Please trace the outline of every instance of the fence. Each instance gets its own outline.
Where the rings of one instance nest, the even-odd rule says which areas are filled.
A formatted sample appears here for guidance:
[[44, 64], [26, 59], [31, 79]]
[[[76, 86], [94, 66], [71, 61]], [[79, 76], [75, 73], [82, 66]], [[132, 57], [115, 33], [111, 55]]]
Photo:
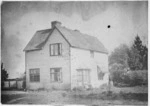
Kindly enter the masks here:
[[6, 90], [6, 89], [10, 90], [13, 89], [19, 90], [23, 89], [23, 87], [24, 79], [6, 79], [8, 80], [4, 81], [3, 82], [4, 85], [2, 89]]

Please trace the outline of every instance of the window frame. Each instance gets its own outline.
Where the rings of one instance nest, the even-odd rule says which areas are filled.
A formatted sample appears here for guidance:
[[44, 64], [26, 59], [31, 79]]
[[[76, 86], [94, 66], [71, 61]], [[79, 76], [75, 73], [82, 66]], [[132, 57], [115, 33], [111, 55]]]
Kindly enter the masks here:
[[[97, 66], [97, 72], [98, 80], [103, 80], [104, 78], [105, 73], [103, 72], [99, 66]], [[100, 73], [101, 75], [99, 75]], [[102, 75], [102, 74], [103, 74], [104, 75]]]
[[[83, 85], [86, 83], [90, 84], [91, 83], [91, 79], [90, 75], [91, 69], [77, 69], [77, 80], [78, 84], [80, 82], [82, 82], [82, 86]], [[82, 81], [79, 81], [79, 76], [81, 77]], [[86, 78], [84, 77], [88, 77], [88, 81], [84, 79]], [[85, 75], [85, 71], [86, 72], [88, 72], [88, 75]], [[79, 75], [79, 71], [80, 73], [81, 71], [81, 75]], [[86, 74], [87, 74], [87, 73], [86, 73]]]
[[94, 57], [94, 51], [90, 50], [90, 54], [93, 59]]
[[[29, 69], [29, 74], [30, 82], [33, 83], [39, 83], [40, 81], [40, 68], [31, 68], [33, 69]], [[31, 71], [39, 71], [34, 73], [37, 73], [35, 74], [31, 73]], [[37, 79], [35, 81], [35, 77], [36, 78], [38, 77], [38, 81]]]
[[[63, 82], [62, 69], [61, 67], [57, 67], [53, 68], [50, 68], [50, 82], [55, 83], [62, 83]], [[55, 79], [52, 79], [52, 73], [53, 75], [57, 74], [58, 75], [58, 73], [57, 72], [51, 72], [53, 69], [55, 71], [55, 69], [59, 69], [59, 75], [60, 80], [59, 81], [55, 81]], [[57, 77], [58, 77], [58, 76], [57, 76]]]
[[[54, 43], [49, 45], [49, 50], [50, 56], [61, 56], [62, 54], [62, 43]], [[56, 50], [55, 46], [56, 48], [56, 44], [58, 48], [56, 49], [58, 50]], [[53, 52], [52, 49], [52, 45], [53, 47]], [[57, 55], [55, 52], [57, 51]]]

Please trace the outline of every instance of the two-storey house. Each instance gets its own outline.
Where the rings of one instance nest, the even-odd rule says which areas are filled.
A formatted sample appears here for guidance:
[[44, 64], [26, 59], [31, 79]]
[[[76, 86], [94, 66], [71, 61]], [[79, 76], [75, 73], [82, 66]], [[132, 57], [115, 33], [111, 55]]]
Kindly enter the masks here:
[[37, 31], [27, 45], [24, 50], [25, 52], [25, 61], [26, 79], [26, 83], [27, 89], [37, 89], [42, 88], [49, 89], [53, 88], [58, 89], [72, 89], [76, 87], [83, 87], [87, 88], [91, 85], [94, 89], [105, 83], [108, 83], [109, 78], [108, 77], [108, 53], [106, 49], [100, 41], [95, 37], [84, 34], [83, 34], [77, 30], [72, 30], [65, 27], [61, 26], [61, 23], [57, 21], [53, 21], [51, 24], [52, 28], [50, 29], [41, 30]]

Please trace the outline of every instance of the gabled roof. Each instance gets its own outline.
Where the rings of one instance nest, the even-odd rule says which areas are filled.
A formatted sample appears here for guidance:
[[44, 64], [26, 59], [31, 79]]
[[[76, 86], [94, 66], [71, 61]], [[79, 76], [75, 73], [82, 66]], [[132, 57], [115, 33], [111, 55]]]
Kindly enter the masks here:
[[[95, 51], [103, 53], [108, 53], [106, 49], [102, 43], [95, 37], [87, 35], [88, 34], [83, 34], [78, 31], [69, 29], [61, 26], [55, 26], [54, 29], [56, 29], [57, 29], [72, 47], [83, 49]], [[37, 31], [33, 37], [27, 45], [24, 50], [25, 51], [38, 50], [42, 49], [42, 48], [45, 44], [47, 40], [51, 34], [53, 30], [53, 29], [45, 29], [47, 30], [43, 30]]]
[[42, 48], [46, 42], [46, 41], [48, 38], [52, 31], [52, 29], [47, 29], [45, 30], [40, 30], [36, 32], [27, 45], [24, 50], [25, 51], [35, 50], [39, 50], [42, 49]]

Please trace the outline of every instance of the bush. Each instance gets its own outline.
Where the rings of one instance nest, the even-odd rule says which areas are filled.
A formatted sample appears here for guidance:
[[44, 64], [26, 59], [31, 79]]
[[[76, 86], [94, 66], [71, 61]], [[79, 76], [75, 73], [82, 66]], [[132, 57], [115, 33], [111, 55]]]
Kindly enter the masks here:
[[114, 71], [112, 74], [112, 81], [115, 83], [119, 83], [123, 82], [122, 75], [123, 75], [123, 71], [116, 70], [118, 71]]
[[38, 88], [37, 91], [44, 91], [46, 89], [44, 88]]
[[86, 89], [83, 87], [75, 87], [71, 90], [76, 91], [82, 91]]
[[66, 97], [67, 95], [64, 91], [62, 94], [63, 97]]
[[148, 80], [147, 73], [146, 72], [136, 71], [130, 71], [126, 72], [120, 71], [115, 71], [111, 74], [113, 75], [112, 79], [114, 84], [114, 86], [124, 87], [131, 86], [137, 86], [144, 85], [148, 85]]
[[148, 77], [147, 73], [148, 75], [147, 71], [130, 71], [126, 74], [129, 76], [130, 80], [130, 85], [132, 86], [143, 85], [147, 85], [148, 83]]

